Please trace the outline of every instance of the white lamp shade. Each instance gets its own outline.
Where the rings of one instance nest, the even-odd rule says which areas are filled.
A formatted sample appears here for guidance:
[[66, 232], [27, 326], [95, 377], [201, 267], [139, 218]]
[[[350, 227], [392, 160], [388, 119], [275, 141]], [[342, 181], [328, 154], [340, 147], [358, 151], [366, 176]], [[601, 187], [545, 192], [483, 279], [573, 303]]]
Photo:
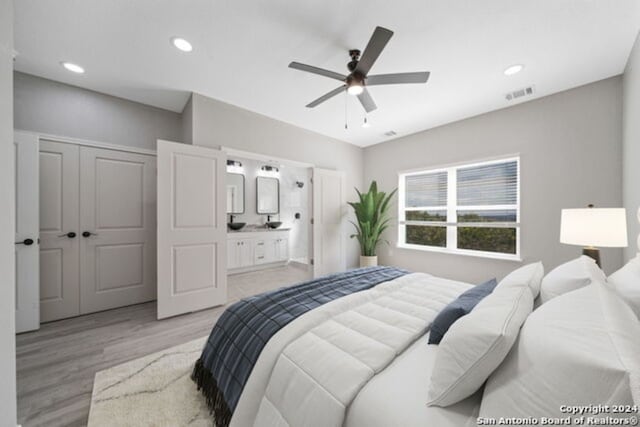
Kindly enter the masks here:
[[561, 223], [560, 242], [573, 245], [601, 247], [628, 247], [626, 216], [626, 210], [623, 208], [585, 208], [583, 209], [563, 209], [561, 215]]

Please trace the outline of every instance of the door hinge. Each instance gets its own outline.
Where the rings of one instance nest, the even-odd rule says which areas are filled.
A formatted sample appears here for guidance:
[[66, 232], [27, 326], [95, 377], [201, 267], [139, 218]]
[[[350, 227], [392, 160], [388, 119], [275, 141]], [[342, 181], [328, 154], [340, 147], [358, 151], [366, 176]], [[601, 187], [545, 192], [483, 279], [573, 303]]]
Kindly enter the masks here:
[[311, 218], [310, 220], [310, 224], [313, 225], [314, 223], [314, 218]]
[[310, 265], [314, 265], [314, 260], [312, 257], [310, 260]]

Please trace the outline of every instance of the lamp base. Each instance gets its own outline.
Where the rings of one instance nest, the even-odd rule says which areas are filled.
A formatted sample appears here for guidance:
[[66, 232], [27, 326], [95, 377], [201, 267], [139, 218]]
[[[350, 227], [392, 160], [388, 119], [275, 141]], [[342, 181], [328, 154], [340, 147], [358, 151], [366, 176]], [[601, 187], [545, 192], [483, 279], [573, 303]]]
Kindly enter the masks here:
[[595, 248], [583, 248], [583, 255], [589, 256], [590, 257], [595, 260], [595, 261], [598, 266], [598, 267], [602, 268], [601, 264], [600, 255], [600, 250]]

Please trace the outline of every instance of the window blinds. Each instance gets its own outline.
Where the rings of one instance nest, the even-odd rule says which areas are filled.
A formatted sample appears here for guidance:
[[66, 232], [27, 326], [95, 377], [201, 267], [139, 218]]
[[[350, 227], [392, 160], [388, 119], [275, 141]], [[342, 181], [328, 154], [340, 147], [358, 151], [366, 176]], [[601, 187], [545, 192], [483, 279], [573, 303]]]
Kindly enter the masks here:
[[516, 205], [518, 202], [518, 165], [516, 160], [504, 162], [480, 165], [469, 167], [465, 167], [457, 169], [457, 206], [465, 206], [506, 205]]
[[405, 177], [405, 207], [409, 208], [422, 207], [446, 207], [447, 203], [447, 171], [428, 173], [417, 175], [409, 175]]

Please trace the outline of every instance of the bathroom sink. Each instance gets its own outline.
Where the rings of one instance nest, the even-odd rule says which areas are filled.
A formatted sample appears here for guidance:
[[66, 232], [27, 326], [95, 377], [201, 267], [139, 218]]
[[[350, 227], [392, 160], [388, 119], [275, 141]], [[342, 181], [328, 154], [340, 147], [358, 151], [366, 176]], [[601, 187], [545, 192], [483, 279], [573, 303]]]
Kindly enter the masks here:
[[268, 222], [266, 223], [267, 227], [272, 228], [270, 229], [275, 229], [281, 226], [282, 224], [282, 222], [276, 221], [271, 221], [273, 222]]
[[229, 228], [236, 231], [241, 229], [247, 224], [243, 222], [232, 222], [234, 223], [229, 223], [227, 224]]

